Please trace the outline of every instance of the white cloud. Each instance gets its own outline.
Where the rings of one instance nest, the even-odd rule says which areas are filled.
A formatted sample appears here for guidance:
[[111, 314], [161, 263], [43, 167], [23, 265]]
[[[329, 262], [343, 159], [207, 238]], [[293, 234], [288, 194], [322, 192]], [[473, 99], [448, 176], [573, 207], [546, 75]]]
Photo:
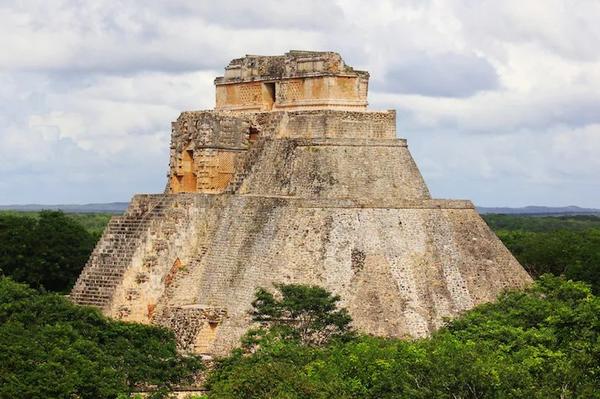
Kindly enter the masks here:
[[0, 2], [0, 202], [81, 202], [126, 200], [135, 192], [157, 192], [164, 189], [171, 121], [183, 110], [211, 108], [214, 102], [213, 80], [230, 59], [247, 54], [279, 54], [291, 49], [338, 50], [350, 65], [370, 70], [372, 78], [370, 101], [374, 108], [397, 108], [399, 133], [408, 137], [417, 160], [435, 195], [443, 197], [470, 197], [485, 205], [559, 204], [572, 203], [599, 207], [600, 117], [597, 111], [600, 95], [600, 3], [593, 0], [476, 1], [472, 0], [373, 0], [306, 1], [301, 4], [291, 0], [197, 2], [192, 0], [114, 2], [107, 0], [80, 3], [73, 0]]
[[495, 206], [501, 204], [521, 206], [533, 203], [556, 206], [570, 204], [597, 208], [600, 185], [597, 178], [600, 167], [600, 160], [597, 155], [600, 150], [600, 125], [592, 125], [581, 129], [559, 128], [546, 132], [543, 137], [533, 131], [521, 131], [503, 135], [465, 135], [454, 129], [426, 135], [413, 134], [409, 135], [409, 143], [434, 196], [450, 198], [469, 198], [481, 205]]
[[581, 61], [594, 61], [600, 58], [598, 50], [600, 43], [600, 26], [597, 22], [600, 11], [600, 3], [594, 0], [579, 0], [575, 2], [566, 0], [509, 0], [494, 2], [470, 0], [465, 1], [453, 0], [453, 11], [460, 20], [466, 32], [477, 33], [470, 38], [475, 45], [486, 48], [496, 44], [503, 46], [507, 43], [520, 45], [534, 43], [560, 56]]
[[[282, 51], [290, 46], [299, 48], [315, 45], [316, 34], [306, 31], [298, 32], [296, 26], [281, 20], [279, 24], [266, 25], [257, 20], [252, 29], [246, 26], [227, 26], [220, 23], [214, 8], [226, 10], [225, 1], [216, 6], [198, 5], [184, 1], [164, 3], [160, 2], [134, 2], [126, 3], [102, 0], [92, 2], [24, 0], [10, 8], [0, 8], [0, 45], [3, 50], [0, 54], [0, 68], [12, 70], [49, 71], [68, 73], [89, 73], [93, 72], [121, 74], [150, 70], [178, 72], [220, 67], [234, 54], [268, 51], [273, 48]], [[280, 8], [272, 1], [272, 7], [265, 8], [253, 6], [254, 13], [243, 12], [244, 8], [236, 7], [236, 15], [251, 21], [257, 15], [280, 20]], [[162, 13], [188, 4], [189, 11], [176, 13]], [[310, 8], [302, 7], [308, 13]], [[327, 7], [316, 7], [323, 10]]]
[[441, 97], [468, 97], [479, 92], [498, 88], [498, 78], [496, 70], [486, 59], [472, 55], [447, 53], [433, 56], [418, 54], [408, 56], [397, 64], [392, 65], [382, 80], [376, 80], [372, 88], [377, 91], [403, 93], [411, 94], [415, 93], [426, 96]]

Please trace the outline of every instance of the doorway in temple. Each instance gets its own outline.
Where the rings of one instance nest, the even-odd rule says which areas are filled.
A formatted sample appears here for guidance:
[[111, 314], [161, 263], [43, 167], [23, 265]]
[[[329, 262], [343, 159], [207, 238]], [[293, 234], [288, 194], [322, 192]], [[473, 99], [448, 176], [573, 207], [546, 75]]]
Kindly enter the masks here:
[[274, 82], [269, 83], [263, 83], [262, 87], [263, 103], [263, 107], [266, 110], [272, 110], [274, 104], [276, 100], [276, 86]]
[[194, 155], [193, 150], [184, 150], [182, 154], [182, 165], [181, 169], [182, 175], [178, 176], [180, 192], [195, 192], [197, 189], [197, 179], [195, 171], [196, 167], [195, 166]]

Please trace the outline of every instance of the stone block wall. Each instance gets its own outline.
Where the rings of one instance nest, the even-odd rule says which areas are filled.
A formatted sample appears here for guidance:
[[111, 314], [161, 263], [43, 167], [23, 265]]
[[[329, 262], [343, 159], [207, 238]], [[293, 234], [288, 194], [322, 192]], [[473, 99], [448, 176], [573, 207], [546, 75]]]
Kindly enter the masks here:
[[396, 139], [396, 111], [368, 112], [336, 111], [328, 110], [326, 111], [304, 111], [288, 112], [280, 123], [279, 133], [276, 137], [287, 138], [343, 138], [366, 139]]
[[367, 99], [368, 81], [362, 77], [348, 75], [293, 78], [271, 82], [258, 82], [254, 81], [220, 85], [216, 86], [216, 110], [227, 111], [262, 112], [266, 111], [289, 110], [333, 109], [338, 110], [365, 110], [368, 104]]
[[248, 148], [251, 122], [246, 118], [240, 118], [228, 113], [217, 113], [210, 111], [201, 111], [197, 112], [184, 112], [172, 125], [168, 193], [193, 192], [219, 193], [225, 191], [234, 176], [237, 165], [242, 161], [240, 155]]
[[[174, 194], [161, 220], [148, 230], [148, 237], [134, 258], [114, 295], [111, 313], [113, 317], [163, 325], [176, 332], [180, 350], [222, 355], [237, 345], [240, 337], [251, 324], [250, 305], [257, 287], [272, 288], [274, 283], [302, 283], [322, 285], [342, 297], [342, 303], [350, 312], [356, 328], [376, 335], [421, 337], [440, 327], [445, 317], [451, 317], [477, 304], [492, 300], [505, 289], [525, 286], [531, 280], [467, 201], [423, 200], [384, 201], [284, 198], [266, 196]], [[173, 275], [173, 267], [178, 259], [182, 265]], [[138, 296], [128, 296], [132, 289], [137, 290]]]
[[346, 65], [338, 54], [330, 52], [301, 52], [293, 51], [281, 56], [249, 56], [234, 60], [226, 67], [224, 76], [216, 79], [216, 110], [226, 110], [252, 112], [279, 110], [326, 109], [349, 110], [364, 110], [367, 106], [368, 81], [369, 75], [363, 71], [357, 71]]
[[[239, 187], [250, 163], [254, 162], [255, 151], [247, 153], [257, 140], [287, 138], [321, 139], [325, 138], [348, 139], [344, 145], [350, 145], [353, 141], [366, 145], [365, 139], [395, 139], [395, 112], [306, 111], [286, 112], [272, 112], [249, 114], [207, 111], [184, 112], [172, 126], [169, 179], [167, 193], [192, 192], [214, 193], [231, 192], [233, 186]], [[380, 143], [392, 143], [388, 140]]]
[[271, 168], [256, 167], [250, 170], [239, 189], [239, 194], [278, 196], [292, 196], [304, 198], [404, 199], [409, 200], [430, 198], [428, 190], [403, 140], [307, 139], [279, 139], [266, 142], [263, 150], [255, 161], [257, 165], [270, 164]]

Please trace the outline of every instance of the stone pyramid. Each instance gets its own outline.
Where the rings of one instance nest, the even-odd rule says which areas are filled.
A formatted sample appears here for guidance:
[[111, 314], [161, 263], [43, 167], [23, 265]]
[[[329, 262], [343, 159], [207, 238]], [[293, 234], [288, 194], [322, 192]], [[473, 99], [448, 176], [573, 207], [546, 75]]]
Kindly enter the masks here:
[[125, 215], [113, 217], [70, 294], [74, 302], [100, 307], [105, 314], [118, 319], [163, 325], [175, 331], [180, 350], [219, 356], [233, 348], [251, 324], [250, 305], [257, 287], [271, 288], [274, 283], [300, 283], [320, 285], [341, 296], [358, 330], [375, 335], [398, 337], [423, 337], [443, 325], [443, 320], [496, 297], [503, 290], [524, 287], [532, 280], [476, 212], [470, 201], [432, 199], [404, 139], [396, 138], [395, 112], [367, 110], [368, 73], [348, 67], [336, 52], [291, 51], [281, 56], [247, 56], [230, 62], [223, 77], [216, 78], [216, 110], [183, 112], [172, 125], [168, 182], [164, 194], [135, 195]]

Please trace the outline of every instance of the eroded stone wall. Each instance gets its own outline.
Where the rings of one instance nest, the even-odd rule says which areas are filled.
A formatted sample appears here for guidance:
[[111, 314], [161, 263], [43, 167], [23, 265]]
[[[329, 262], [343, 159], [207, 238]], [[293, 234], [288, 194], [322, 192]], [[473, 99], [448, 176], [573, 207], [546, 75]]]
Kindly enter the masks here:
[[256, 154], [247, 152], [258, 139], [304, 138], [313, 139], [347, 138], [346, 147], [351, 140], [364, 146], [369, 139], [391, 139], [395, 137], [395, 112], [302, 111], [290, 112], [272, 112], [249, 114], [207, 111], [185, 112], [172, 125], [172, 134], [168, 193], [194, 192], [215, 193], [231, 192], [233, 186], [239, 187], [246, 173], [244, 169], [252, 160], [245, 159]]
[[305, 198], [399, 199], [412, 200], [430, 198], [428, 190], [407, 148], [405, 140], [307, 139], [280, 139], [267, 142], [262, 152], [258, 154], [257, 165], [270, 164], [271, 168], [256, 167], [249, 171], [239, 190], [239, 194], [278, 196], [293, 196]]
[[208, 110], [198, 112], [185, 112], [181, 114], [177, 121], [172, 123], [172, 135], [170, 151], [170, 164], [168, 193], [191, 192], [220, 193], [226, 189], [234, 176], [237, 164], [241, 162], [240, 155], [248, 148], [248, 144], [251, 122], [246, 118], [242, 118], [226, 113], [215, 113]]
[[343, 74], [349, 74], [368, 78], [369, 74], [365, 71], [359, 71], [345, 64], [340, 54], [333, 52], [305, 51], [297, 51], [293, 50], [283, 55], [272, 56], [248, 55], [242, 58], [233, 59], [225, 68], [225, 75], [214, 80], [217, 85], [225, 83], [270, 80], [281, 80], [296, 77], [306, 77], [318, 75], [329, 76]]
[[320, 76], [311, 77], [294, 78], [278, 81], [268, 82], [246, 82], [217, 85], [216, 90], [216, 110], [223, 111], [234, 111], [257, 112], [276, 110], [303, 110], [318, 109], [351, 110], [366, 110], [367, 104], [368, 80], [355, 76]]
[[363, 71], [357, 71], [346, 65], [338, 54], [330, 52], [304, 52], [292, 51], [282, 56], [248, 56], [234, 60], [226, 67], [224, 76], [216, 79], [216, 110], [229, 110], [251, 112], [278, 110], [330, 109], [345, 110], [365, 110], [367, 106], [368, 82], [369, 74]]
[[216, 217], [215, 209], [218, 209], [208, 197], [197, 197], [187, 194], [177, 195], [164, 195], [163, 203], [170, 205], [162, 210], [161, 218], [148, 225], [142, 233], [142, 240], [134, 247], [135, 251], [130, 260], [129, 266], [123, 275], [121, 282], [113, 292], [111, 306], [108, 311], [112, 317], [130, 321], [149, 323], [153, 321], [156, 314], [156, 308], [161, 298], [169, 289], [174, 280], [181, 274], [185, 273], [187, 267], [192, 262], [197, 251], [199, 237], [202, 233], [199, 222], [212, 220], [205, 212], [205, 206], [212, 207], [211, 216]]
[[334, 111], [328, 110], [326, 111], [306, 111], [286, 112], [281, 118], [278, 138], [351, 138], [359, 140], [364, 139], [396, 139], [396, 111], [370, 112], [364, 112]]
[[[304, 283], [321, 285], [341, 296], [359, 330], [377, 335], [422, 337], [441, 326], [445, 317], [451, 317], [480, 303], [492, 300], [504, 289], [521, 287], [529, 284], [529, 277], [482, 220], [468, 201], [421, 200], [409, 201], [369, 201], [284, 198], [260, 196], [208, 196], [201, 194], [171, 195], [174, 214], [167, 210], [159, 228], [148, 230], [149, 238], [114, 296], [112, 315], [125, 320], [157, 323], [176, 330], [181, 350], [222, 355], [239, 343], [239, 337], [251, 324], [249, 309], [255, 290], [259, 287], [272, 288], [273, 283]], [[134, 298], [123, 295], [135, 286], [142, 294]], [[173, 262], [179, 258], [184, 266], [173, 275]], [[141, 272], [147, 274], [141, 284], [135, 283]], [[179, 210], [184, 210], [185, 216], [175, 216]], [[146, 317], [150, 304], [153, 315]], [[169, 226], [178, 226], [171, 235]], [[126, 306], [130, 313], [119, 313]], [[152, 266], [144, 264], [151, 258]]]

